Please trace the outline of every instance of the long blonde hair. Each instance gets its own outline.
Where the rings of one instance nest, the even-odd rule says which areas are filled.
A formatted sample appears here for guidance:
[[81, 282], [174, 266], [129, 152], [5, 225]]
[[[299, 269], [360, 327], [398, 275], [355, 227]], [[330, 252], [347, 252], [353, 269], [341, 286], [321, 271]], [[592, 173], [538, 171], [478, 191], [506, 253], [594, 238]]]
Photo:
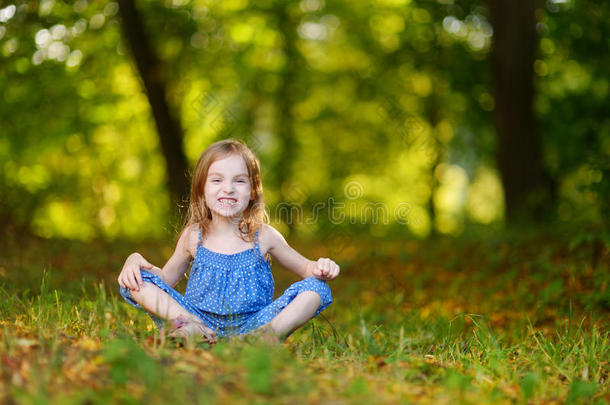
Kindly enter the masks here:
[[253, 241], [255, 232], [261, 228], [262, 224], [268, 220], [265, 210], [263, 196], [263, 190], [260, 172], [260, 163], [254, 154], [245, 144], [233, 139], [226, 139], [214, 143], [206, 148], [202, 153], [195, 167], [192, 178], [190, 196], [186, 225], [199, 224], [203, 236], [209, 231], [212, 215], [204, 200], [204, 190], [209, 168], [214, 162], [229, 155], [234, 154], [242, 157], [247, 167], [251, 190], [251, 199], [240, 220], [238, 227], [243, 239], [249, 242]]

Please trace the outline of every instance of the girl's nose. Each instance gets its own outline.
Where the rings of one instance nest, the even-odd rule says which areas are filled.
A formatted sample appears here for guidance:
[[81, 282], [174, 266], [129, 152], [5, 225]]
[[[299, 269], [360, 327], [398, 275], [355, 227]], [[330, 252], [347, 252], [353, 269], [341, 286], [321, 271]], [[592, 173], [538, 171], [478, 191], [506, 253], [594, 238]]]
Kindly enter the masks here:
[[229, 193], [231, 193], [235, 190], [234, 189], [232, 182], [224, 182], [222, 186], [222, 191]]

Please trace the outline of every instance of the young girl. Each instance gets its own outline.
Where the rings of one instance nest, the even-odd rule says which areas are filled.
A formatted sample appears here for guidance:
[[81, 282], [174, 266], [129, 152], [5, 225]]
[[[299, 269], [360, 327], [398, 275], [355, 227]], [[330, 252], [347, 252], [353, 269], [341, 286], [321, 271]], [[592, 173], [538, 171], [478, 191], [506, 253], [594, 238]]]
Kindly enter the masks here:
[[[291, 248], [279, 232], [263, 222], [265, 216], [259, 162], [252, 152], [243, 144], [234, 140], [223, 140], [208, 147], [200, 157], [193, 175], [187, 224], [179, 237], [175, 251], [162, 269], [151, 264], [137, 252], [128, 257], [118, 278], [121, 294], [127, 302], [148, 312], [161, 330], [162, 319], [173, 322], [172, 336], [197, 335], [212, 343], [219, 337], [245, 334], [253, 331], [277, 341], [286, 337], [331, 304], [332, 300], [330, 289], [325, 281], [336, 279], [340, 270], [336, 263], [327, 258], [310, 261]], [[273, 301], [274, 281], [271, 273], [269, 255], [304, 279], [293, 284], [277, 299]], [[184, 296], [173, 289], [186, 271], [192, 259], [193, 263]]]

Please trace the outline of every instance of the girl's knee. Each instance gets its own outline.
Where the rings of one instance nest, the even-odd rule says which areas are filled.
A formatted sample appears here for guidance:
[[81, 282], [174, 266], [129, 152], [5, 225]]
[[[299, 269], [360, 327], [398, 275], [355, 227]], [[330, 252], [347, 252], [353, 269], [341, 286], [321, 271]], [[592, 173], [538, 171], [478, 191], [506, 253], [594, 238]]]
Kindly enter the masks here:
[[318, 307], [320, 306], [322, 302], [322, 298], [320, 294], [318, 293], [319, 292], [306, 290], [297, 295], [304, 298], [301, 298], [305, 300], [309, 303]]

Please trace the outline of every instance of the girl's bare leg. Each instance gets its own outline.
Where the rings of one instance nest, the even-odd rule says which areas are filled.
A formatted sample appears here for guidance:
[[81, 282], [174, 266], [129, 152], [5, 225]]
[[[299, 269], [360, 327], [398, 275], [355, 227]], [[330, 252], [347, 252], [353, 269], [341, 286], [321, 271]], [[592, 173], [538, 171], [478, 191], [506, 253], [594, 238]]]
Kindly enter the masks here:
[[[168, 294], [152, 283], [144, 282], [142, 288], [138, 291], [131, 291], [131, 297], [147, 311], [154, 314], [163, 319], [172, 321], [180, 316], [190, 321], [202, 323], [201, 319], [186, 310]], [[215, 335], [214, 331], [206, 327], [211, 334]]]
[[261, 328], [270, 329], [276, 335], [282, 336], [297, 329], [311, 319], [312, 319], [321, 303], [321, 299], [318, 293], [311, 291], [303, 291], [297, 295], [293, 301], [289, 304], [267, 324]]

